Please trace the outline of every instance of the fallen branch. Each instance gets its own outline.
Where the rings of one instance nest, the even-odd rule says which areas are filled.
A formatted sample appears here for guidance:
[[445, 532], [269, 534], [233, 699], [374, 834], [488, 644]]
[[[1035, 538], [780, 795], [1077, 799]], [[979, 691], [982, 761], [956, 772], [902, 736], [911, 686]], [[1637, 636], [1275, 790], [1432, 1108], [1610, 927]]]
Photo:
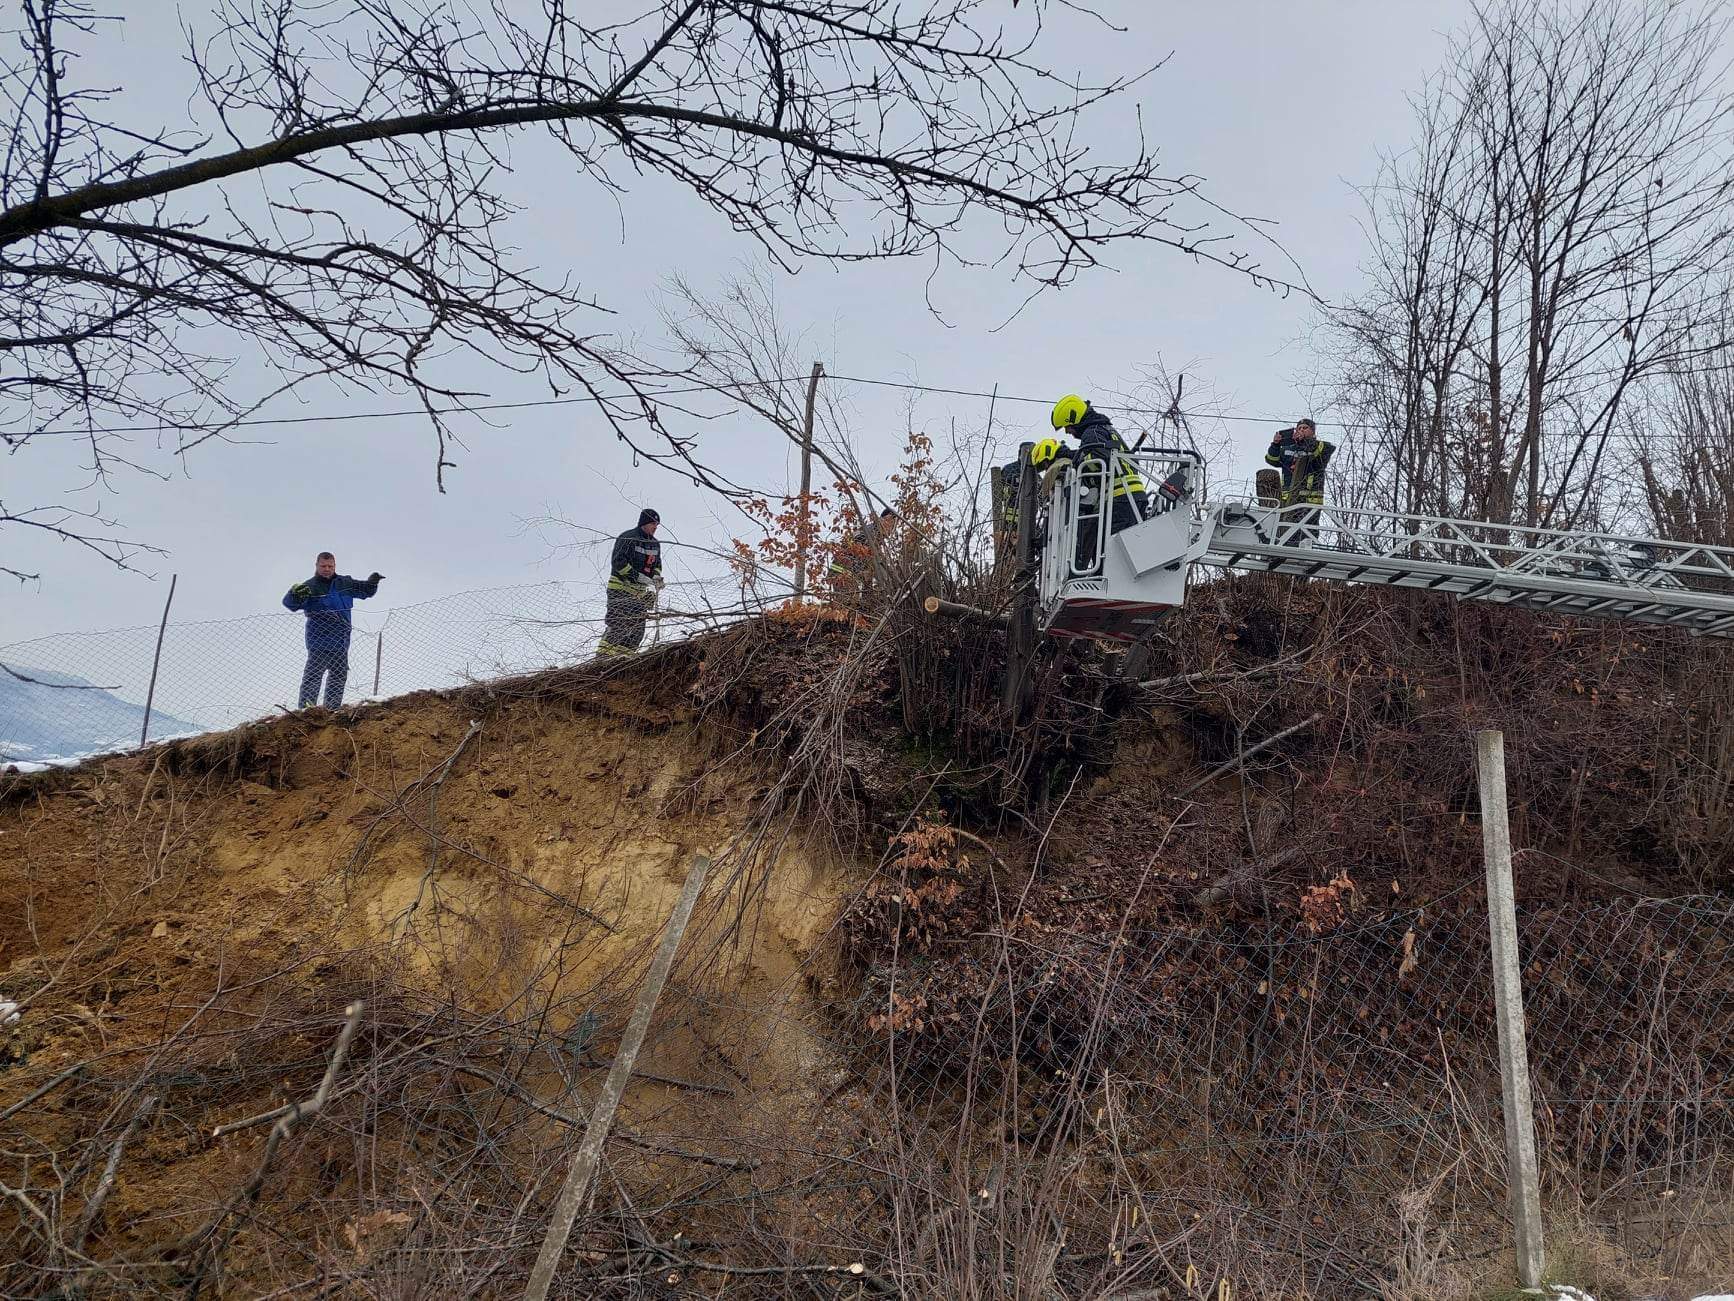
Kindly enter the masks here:
[[125, 1147], [139, 1128], [149, 1117], [158, 1103], [158, 1097], [154, 1094], [145, 1096], [127, 1124], [110, 1149], [106, 1163], [97, 1185], [82, 1211], [74, 1231], [71, 1248], [74, 1253], [81, 1252], [85, 1241], [115, 1184], [119, 1166]]
[[374, 836], [382, 824], [394, 813], [402, 811], [409, 800], [420, 792], [432, 781], [436, 785], [449, 773], [450, 768], [479, 728], [479, 723], [472, 721], [470, 728], [453, 753], [440, 763], [408, 784], [370, 821], [346, 866], [345, 873], [352, 873], [360, 867], [372, 846]]
[[558, 1199], [553, 1216], [533, 1266], [524, 1301], [545, 1301], [576, 1217], [589, 1196], [591, 1183], [605, 1142], [649, 1028], [649, 1024], [710, 866], [710, 859], [696, 854], [682, 891], [669, 918], [615, 1058]]
[[1323, 714], [1315, 713], [1306, 719], [1270, 737], [1219, 766], [1178, 793], [1177, 798], [1184, 799], [1212, 781], [1241, 767], [1252, 757], [1321, 720]]
[[212, 1139], [221, 1138], [259, 1125], [275, 1121], [289, 1113], [295, 1104], [284, 1104], [265, 1112], [238, 1121], [225, 1123], [214, 1128], [211, 1134]]
[[1153, 691], [1171, 688], [1192, 686], [1215, 681], [1246, 680], [1268, 675], [1278, 671], [1310, 654], [1310, 650], [1302, 650], [1291, 654], [1271, 663], [1244, 670], [1206, 670], [1163, 678], [1140, 681], [1135, 685], [1140, 689]]
[[[345, 1024], [334, 1046], [325, 1074], [313, 1095], [288, 1107], [271, 1130], [260, 1161], [252, 1177], [223, 1207], [207, 1225], [176, 1244], [177, 1249], [208, 1237], [245, 1203], [256, 1201], [279, 1148], [300, 1120], [318, 1116], [326, 1103], [358, 1026], [364, 1003], [359, 1000], [347, 1007]], [[215, 1248], [201, 1254], [185, 1290], [189, 1297], [197, 1297], [205, 1272], [225, 1252], [238, 1228], [238, 1222], [229, 1228]], [[173, 1249], [164, 1255], [176, 1254]]]
[[65, 1069], [41, 1085], [23, 1098], [0, 1111], [0, 1123], [4, 1121], [83, 1072], [93, 1063], [89, 1060], [85, 1060]]
[[962, 828], [953, 827], [949, 829], [955, 838], [962, 839], [974, 844], [983, 850], [990, 856], [994, 863], [1005, 870], [1007, 866], [997, 851], [991, 844], [981, 837]]
[[972, 606], [949, 601], [933, 596], [927, 596], [922, 604], [928, 615], [959, 619], [968, 619], [983, 622], [999, 628], [1009, 627], [1008, 617], [1002, 613], [998, 614]]
[[429, 864], [419, 882], [415, 898], [405, 911], [394, 921], [394, 926], [405, 925], [421, 905], [424, 893], [436, 875], [442, 838], [438, 835], [437, 798], [440, 789], [455, 764], [471, 741], [481, 730], [481, 722], [472, 720], [466, 733], [452, 753], [436, 771], [426, 788], [427, 800], [427, 832], [429, 836]]
[[[730, 1097], [734, 1097], [734, 1090], [727, 1086], [697, 1082], [635, 1069], [631, 1074], [632, 1079], [652, 1082], [687, 1090]], [[581, 1068], [604, 1069], [611, 1067], [611, 1063], [589, 1058], [576, 1061]]]
[[690, 1258], [681, 1258], [679, 1268], [693, 1271], [735, 1276], [845, 1275], [884, 1287], [883, 1282], [871, 1278], [864, 1264], [858, 1261], [845, 1265], [802, 1265], [740, 1266], [707, 1262]]
[[[447, 1068], [483, 1081], [513, 1097], [534, 1112], [568, 1126], [581, 1127], [587, 1123], [585, 1118], [561, 1110], [541, 1101], [529, 1089], [503, 1076], [455, 1059], [439, 1057], [432, 1060]], [[609, 1137], [651, 1153], [692, 1161], [727, 1170], [748, 1171], [759, 1168], [763, 1163], [760, 1159], [727, 1158], [656, 1143], [617, 1125]]]

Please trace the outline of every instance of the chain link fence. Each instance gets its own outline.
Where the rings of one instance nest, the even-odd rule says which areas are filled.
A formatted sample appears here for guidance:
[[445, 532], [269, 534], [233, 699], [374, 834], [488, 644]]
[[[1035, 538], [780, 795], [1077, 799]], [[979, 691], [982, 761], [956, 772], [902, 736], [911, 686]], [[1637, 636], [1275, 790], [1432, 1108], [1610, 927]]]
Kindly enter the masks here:
[[[222, 730], [296, 706], [306, 654], [301, 613], [284, 611], [229, 620], [167, 624], [157, 660], [158, 625], [56, 635], [0, 646], [0, 763], [27, 765], [61, 763], [191, 734]], [[599, 583], [549, 582], [459, 593], [414, 605], [381, 610], [359, 602], [353, 607], [346, 704], [575, 663], [592, 655], [603, 627], [604, 596]], [[726, 623], [744, 613], [739, 584], [721, 580], [670, 581], [650, 624], [644, 647]]]
[[[1225, 920], [1163, 931], [1039, 932], [1021, 924], [957, 940], [905, 930], [895, 963], [870, 967], [857, 1002], [836, 1012], [876, 1049], [878, 1068], [853, 1084], [872, 1096], [852, 1141], [871, 1151], [890, 1116], [898, 1157], [880, 1181], [853, 1171], [863, 1190], [840, 1239], [877, 1241], [902, 1278], [925, 1278], [937, 1296], [966, 1276], [1044, 1280], [1071, 1295], [1217, 1296], [1219, 1280], [1241, 1295], [1451, 1296], [1510, 1243], [1489, 928], [1479, 881], [1425, 907], [1370, 916], [1328, 901], [1319, 917]], [[1589, 1240], [1673, 1277], [1723, 1273], [1734, 1256], [1734, 904], [1721, 898], [1630, 898], [1581, 905], [1529, 902], [1518, 916], [1545, 1206], [1565, 1240]], [[1572, 1263], [1575, 1246], [1564, 1240], [1553, 1260]]]

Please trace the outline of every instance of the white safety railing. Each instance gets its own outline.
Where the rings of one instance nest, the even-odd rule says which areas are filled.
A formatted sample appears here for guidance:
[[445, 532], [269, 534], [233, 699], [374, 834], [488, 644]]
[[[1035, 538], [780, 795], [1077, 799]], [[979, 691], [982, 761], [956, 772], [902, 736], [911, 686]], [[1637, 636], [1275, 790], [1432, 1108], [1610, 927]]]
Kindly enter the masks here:
[[[1099, 459], [1057, 462], [1046, 479], [1046, 535], [1040, 574], [1040, 593], [1045, 603], [1071, 582], [1101, 573], [1107, 545], [1113, 531], [1113, 483], [1129, 470], [1137, 475], [1144, 488], [1121, 497], [1132, 517], [1121, 525], [1127, 528], [1187, 504], [1195, 507], [1205, 494], [1205, 469], [1201, 458], [1188, 450], [1156, 448], [1118, 454], [1112, 467]], [[1163, 484], [1185, 485], [1178, 498], [1162, 492]]]
[[1606, 533], [1584, 533], [1334, 506], [1280, 509], [1246, 500], [1207, 505], [1199, 525], [1205, 539], [1199, 562], [1217, 567], [1281, 573], [1325, 581], [1420, 588], [1468, 600], [1522, 606], [1539, 611], [1679, 627], [1697, 635], [1734, 636], [1734, 548]]
[[1617, 534], [1566, 531], [1329, 505], [1276, 512], [1251, 500], [1216, 503], [1205, 509], [1225, 522], [1236, 515], [1270, 521], [1260, 529], [1274, 546], [1328, 544], [1329, 549], [1396, 561], [1416, 561], [1478, 571], [1498, 570], [1504, 575], [1583, 580], [1625, 587], [1635, 592], [1697, 590], [1734, 593], [1734, 548]]

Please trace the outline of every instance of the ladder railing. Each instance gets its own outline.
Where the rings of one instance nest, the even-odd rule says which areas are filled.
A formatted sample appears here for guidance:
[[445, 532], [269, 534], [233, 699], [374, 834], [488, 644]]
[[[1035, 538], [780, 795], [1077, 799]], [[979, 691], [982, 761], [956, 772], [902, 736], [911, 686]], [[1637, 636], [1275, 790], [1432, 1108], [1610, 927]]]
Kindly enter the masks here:
[[1175, 507], [1160, 495], [1160, 485], [1177, 472], [1184, 472], [1193, 501], [1202, 496], [1205, 470], [1202, 460], [1189, 450], [1168, 448], [1149, 448], [1117, 455], [1112, 468], [1099, 459], [1056, 462], [1046, 476], [1046, 535], [1038, 584], [1044, 603], [1059, 594], [1068, 583], [1100, 574], [1111, 533], [1114, 482], [1128, 467], [1143, 481], [1145, 491], [1128, 499], [1136, 523]]
[[1699, 634], [1734, 635], [1734, 548], [1608, 533], [1574, 532], [1337, 506], [1274, 508], [1239, 499], [1200, 506], [1197, 526], [1211, 535], [1202, 562], [1222, 567], [1259, 569], [1345, 582], [1419, 587], [1453, 593], [1460, 598], [1516, 604], [1568, 613], [1684, 626]]

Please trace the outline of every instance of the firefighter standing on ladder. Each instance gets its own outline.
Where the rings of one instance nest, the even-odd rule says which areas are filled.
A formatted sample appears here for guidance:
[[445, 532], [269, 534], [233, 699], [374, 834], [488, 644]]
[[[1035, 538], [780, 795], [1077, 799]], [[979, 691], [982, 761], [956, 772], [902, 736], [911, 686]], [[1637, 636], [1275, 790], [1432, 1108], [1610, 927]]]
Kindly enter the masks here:
[[597, 646], [597, 656], [622, 656], [636, 653], [643, 640], [649, 613], [664, 585], [659, 541], [654, 537], [660, 522], [659, 512], [646, 507], [640, 514], [638, 525], [616, 537], [611, 556], [609, 578], [606, 585], [606, 613], [604, 633]]
[[1044, 470], [1047, 463], [1064, 455], [1078, 464], [1093, 460], [1101, 462], [1107, 468], [1108, 480], [1112, 483], [1111, 531], [1119, 531], [1133, 526], [1149, 514], [1144, 483], [1133, 462], [1128, 459], [1129, 449], [1111, 422], [1079, 395], [1067, 395], [1057, 402], [1050, 417], [1054, 430], [1068, 432], [1078, 439], [1078, 447], [1074, 449], [1058, 446], [1055, 440], [1043, 440], [1032, 454], [1032, 465]]
[[1318, 508], [1323, 506], [1326, 471], [1336, 445], [1316, 437], [1316, 427], [1312, 418], [1301, 418], [1293, 428], [1280, 430], [1275, 434], [1264, 458], [1266, 464], [1280, 469], [1282, 490], [1280, 500], [1285, 520], [1299, 520], [1309, 535], [1317, 528]]

